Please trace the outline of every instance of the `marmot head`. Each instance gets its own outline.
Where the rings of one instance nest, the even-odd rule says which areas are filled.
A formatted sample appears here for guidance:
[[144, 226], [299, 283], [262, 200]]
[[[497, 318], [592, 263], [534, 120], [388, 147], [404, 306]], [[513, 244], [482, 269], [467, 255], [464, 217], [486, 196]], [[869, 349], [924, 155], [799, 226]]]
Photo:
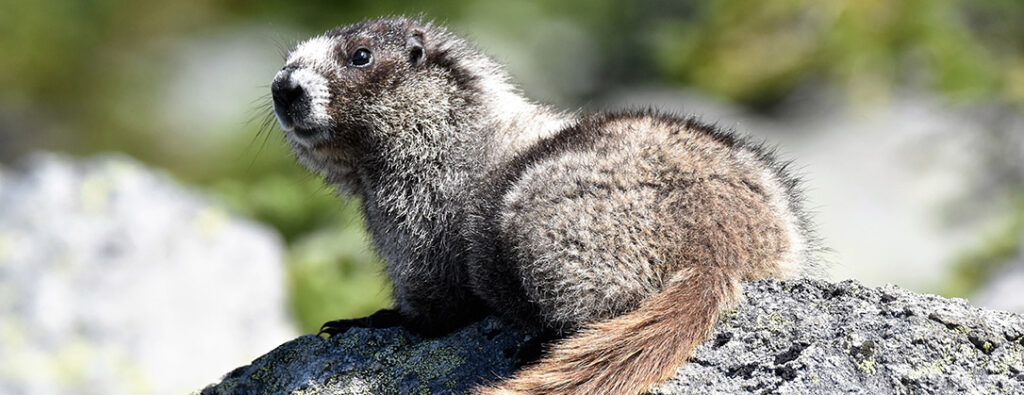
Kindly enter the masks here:
[[299, 161], [331, 182], [346, 187], [358, 182], [354, 170], [359, 163], [382, 160], [368, 157], [401, 148], [407, 153], [410, 146], [420, 149], [455, 129], [450, 127], [469, 117], [481, 87], [480, 74], [501, 72], [499, 68], [465, 42], [439, 27], [413, 19], [395, 18], [369, 21], [335, 29], [301, 43], [288, 54], [285, 66], [276, 75], [271, 86], [275, 114]]

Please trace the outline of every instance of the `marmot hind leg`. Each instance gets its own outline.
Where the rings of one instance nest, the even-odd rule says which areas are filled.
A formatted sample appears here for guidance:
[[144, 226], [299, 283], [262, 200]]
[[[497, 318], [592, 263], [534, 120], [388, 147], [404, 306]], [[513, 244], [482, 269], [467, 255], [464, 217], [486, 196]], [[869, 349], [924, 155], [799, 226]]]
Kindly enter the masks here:
[[663, 127], [624, 122], [614, 127], [578, 135], [581, 141], [529, 163], [500, 198], [495, 229], [504, 244], [508, 270], [518, 275], [526, 301], [535, 306], [541, 321], [549, 328], [572, 331], [586, 324], [616, 317], [638, 308], [644, 300], [663, 290], [667, 281], [680, 271], [707, 268], [721, 270], [738, 281], [781, 275], [780, 266], [797, 246], [789, 238], [786, 217], [775, 208], [771, 181], [764, 172], [752, 171], [742, 152], [725, 147], [699, 132], [678, 132]]
[[507, 244], [501, 264], [512, 267], [521, 282], [522, 292], [539, 316], [539, 321], [548, 328], [568, 333], [587, 323], [608, 319], [636, 309], [646, 298], [662, 289], [668, 267], [665, 254], [664, 211], [661, 202], [664, 198], [658, 188], [641, 185], [642, 177], [611, 179], [607, 174], [624, 172], [618, 161], [594, 154], [573, 154], [594, 157], [560, 158], [540, 164], [525, 172], [503, 197], [496, 226], [499, 240]]

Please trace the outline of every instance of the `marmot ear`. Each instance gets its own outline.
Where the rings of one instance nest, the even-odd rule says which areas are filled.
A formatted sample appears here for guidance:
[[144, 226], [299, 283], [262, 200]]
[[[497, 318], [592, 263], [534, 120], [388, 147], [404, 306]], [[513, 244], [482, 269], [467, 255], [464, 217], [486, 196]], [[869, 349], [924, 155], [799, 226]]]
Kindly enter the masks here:
[[414, 66], [418, 66], [423, 63], [426, 57], [424, 41], [425, 30], [418, 28], [412, 28], [409, 32], [407, 40], [406, 47], [410, 63]]

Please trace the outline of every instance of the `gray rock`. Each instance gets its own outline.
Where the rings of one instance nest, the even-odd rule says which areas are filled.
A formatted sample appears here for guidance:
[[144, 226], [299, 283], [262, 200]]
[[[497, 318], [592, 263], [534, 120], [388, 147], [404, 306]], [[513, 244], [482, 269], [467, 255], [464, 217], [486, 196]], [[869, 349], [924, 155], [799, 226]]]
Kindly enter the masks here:
[[438, 339], [426, 339], [399, 328], [376, 329], [354, 328], [330, 340], [309, 334], [284, 344], [253, 362], [228, 374], [220, 384], [203, 389], [202, 394], [299, 393], [365, 394], [370, 393], [383, 393], [406, 394], [463, 392], [482, 380], [494, 380], [513, 371], [511, 358], [526, 338], [515, 331], [505, 327], [496, 318], [490, 317]]
[[711, 339], [700, 348], [691, 362], [673, 379], [661, 387], [657, 393], [725, 393], [742, 392], [803, 394], [810, 393], [1022, 393], [1024, 387], [1024, 317], [1002, 312], [984, 310], [967, 304], [964, 300], [917, 294], [891, 286], [871, 289], [850, 281], [836, 284], [807, 280], [789, 282], [763, 281], [749, 288], [746, 302], [737, 311], [726, 314]]
[[[746, 286], [745, 300], [737, 309], [725, 313], [710, 339], [697, 350], [692, 360], [672, 379], [652, 390], [656, 394], [771, 393], [1024, 393], [1024, 317], [1003, 312], [983, 310], [960, 300], [917, 294], [891, 286], [871, 289], [850, 281], [835, 284], [814, 280], [775, 281], [766, 279]], [[203, 394], [267, 393], [412, 393], [461, 392], [479, 382], [497, 379], [512, 372], [511, 356], [524, 344], [525, 337], [489, 318], [439, 339], [424, 339], [400, 329], [353, 329], [331, 340], [309, 335], [288, 342], [246, 366], [229, 373], [222, 382], [204, 389]]]
[[18, 171], [0, 169], [0, 394], [63, 393], [117, 394], [130, 393], [174, 394], [190, 391], [211, 381], [233, 367], [294, 336], [284, 310], [283, 245], [276, 233], [265, 227], [236, 217], [162, 175], [121, 156], [78, 161], [55, 155], [37, 155], [24, 162]]

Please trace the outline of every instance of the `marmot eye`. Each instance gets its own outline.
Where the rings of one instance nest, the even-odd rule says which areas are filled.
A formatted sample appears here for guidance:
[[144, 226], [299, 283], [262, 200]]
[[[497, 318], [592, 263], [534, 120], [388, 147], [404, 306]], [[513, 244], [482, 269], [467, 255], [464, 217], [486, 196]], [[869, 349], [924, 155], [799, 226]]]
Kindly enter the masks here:
[[353, 65], [358, 66], [364, 66], [370, 63], [372, 56], [371, 52], [365, 48], [360, 48], [353, 53], [350, 60]]

